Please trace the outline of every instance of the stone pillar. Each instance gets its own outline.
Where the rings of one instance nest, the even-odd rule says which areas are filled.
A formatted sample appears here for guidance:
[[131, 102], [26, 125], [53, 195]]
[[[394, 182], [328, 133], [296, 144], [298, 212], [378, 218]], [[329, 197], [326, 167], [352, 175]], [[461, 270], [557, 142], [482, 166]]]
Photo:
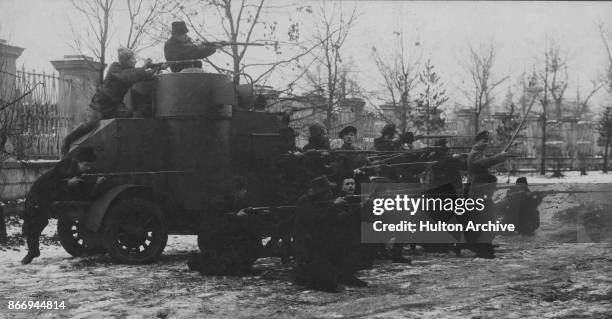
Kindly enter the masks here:
[[99, 72], [104, 68], [103, 64], [96, 62], [90, 57], [82, 55], [67, 55], [61, 60], [50, 61], [54, 67], [59, 73], [59, 78], [67, 81], [59, 81], [58, 108], [61, 115], [70, 119], [68, 127], [72, 129], [85, 120], [87, 116], [87, 112], [89, 104], [98, 84]]
[[9, 45], [6, 40], [0, 39], [0, 70], [3, 70], [0, 74], [0, 99], [9, 100], [16, 97], [15, 87], [16, 73], [16, 61], [20, 56], [24, 49], [19, 47]]

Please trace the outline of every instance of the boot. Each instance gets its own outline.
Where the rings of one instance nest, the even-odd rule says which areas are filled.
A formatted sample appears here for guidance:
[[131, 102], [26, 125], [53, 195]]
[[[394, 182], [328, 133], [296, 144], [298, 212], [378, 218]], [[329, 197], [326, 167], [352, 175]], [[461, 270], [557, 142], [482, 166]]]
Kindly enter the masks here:
[[21, 263], [25, 265], [31, 263], [33, 259], [40, 256], [39, 243], [38, 239], [37, 237], [35, 241], [34, 238], [27, 237], [28, 252], [27, 255], [22, 259]]

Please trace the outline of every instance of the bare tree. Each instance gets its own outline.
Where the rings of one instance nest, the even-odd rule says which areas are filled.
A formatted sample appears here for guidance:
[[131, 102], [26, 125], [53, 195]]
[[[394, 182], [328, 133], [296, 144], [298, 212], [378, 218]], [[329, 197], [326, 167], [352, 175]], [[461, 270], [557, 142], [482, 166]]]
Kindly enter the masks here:
[[[129, 0], [117, 2], [113, 0], [71, 0], [74, 8], [87, 23], [87, 28], [71, 26], [73, 35], [71, 46], [81, 54], [93, 55], [96, 61], [106, 66], [109, 44], [116, 35], [113, 31], [112, 25], [117, 23], [124, 22], [128, 25], [127, 33], [121, 32], [119, 36], [119, 42], [126, 47], [136, 51], [144, 49], [160, 43], [161, 39], [157, 34], [155, 27], [172, 11], [178, 10], [169, 0]], [[102, 82], [104, 74], [104, 68], [100, 68], [98, 80]]]
[[606, 91], [612, 96], [612, 50], [610, 46], [610, 35], [606, 32], [605, 27], [603, 23], [598, 24], [600, 36], [604, 45], [606, 56], [608, 61], [605, 72], [603, 81], [605, 84]]
[[126, 0], [129, 23], [129, 29], [125, 44], [127, 48], [137, 51], [159, 44], [161, 40], [153, 31], [153, 27], [159, 24], [164, 16], [171, 10], [176, 9], [169, 4], [168, 0]]
[[508, 79], [508, 76], [505, 76], [500, 79], [494, 79], [492, 72], [496, 55], [496, 47], [491, 43], [487, 44], [481, 44], [478, 49], [471, 45], [469, 47], [469, 55], [468, 62], [464, 64], [464, 68], [470, 76], [470, 88], [462, 90], [472, 105], [475, 118], [474, 131], [476, 135], [479, 130], [480, 118], [483, 111], [488, 111], [495, 97], [494, 92], [498, 86]]
[[341, 84], [349, 71], [349, 64], [343, 61], [343, 55], [341, 50], [348, 36], [357, 16], [357, 8], [354, 7], [345, 12], [341, 4], [334, 3], [330, 8], [323, 3], [315, 10], [314, 35], [314, 42], [322, 44], [317, 52], [312, 54], [316, 66], [306, 73], [307, 85], [312, 88], [314, 92], [324, 97], [324, 105], [320, 106], [325, 115], [325, 125], [328, 131], [332, 129], [332, 123], [333, 115], [339, 104], [346, 96], [342, 95]]
[[[235, 89], [240, 85], [241, 76], [254, 69], [260, 70], [259, 74], [252, 78], [252, 82], [256, 83], [266, 79], [273, 71], [282, 66], [290, 64], [308, 54], [321, 44], [309, 45], [297, 42], [300, 36], [298, 22], [289, 23], [287, 34], [287, 44], [298, 45], [301, 51], [290, 57], [261, 62], [247, 62], [247, 56], [249, 52], [256, 52], [250, 44], [264, 44], [268, 46], [256, 50], [266, 50], [266, 55], [279, 57], [284, 53], [276, 38], [278, 27], [278, 22], [271, 19], [261, 19], [265, 14], [274, 12], [274, 10], [292, 8], [301, 12], [311, 13], [310, 6], [299, 6], [294, 3], [290, 3], [277, 6], [267, 5], [265, 0], [241, 0], [240, 2], [228, 0], [197, 0], [185, 1], [173, 0], [180, 13], [174, 16], [180, 19], [184, 19], [199, 40], [206, 41], [224, 41], [234, 43], [244, 43], [248, 45], [240, 45], [234, 44], [218, 49], [221, 53], [230, 58], [230, 64], [226, 65], [215, 63], [209, 58], [205, 61], [219, 72], [233, 75], [233, 84]], [[199, 18], [206, 12], [214, 12], [213, 21], [207, 20], [205, 26]], [[212, 31], [210, 26], [222, 26], [222, 35], [216, 34]]]
[[[73, 48], [82, 53], [89, 52], [94, 55], [95, 59], [103, 65], [107, 64], [106, 63], [107, 50], [110, 38], [110, 23], [114, 8], [114, 0], [71, 0], [73, 7], [84, 17], [88, 24], [86, 28], [77, 28], [72, 25], [72, 32], [74, 37]], [[99, 70], [99, 82], [102, 82], [104, 75], [104, 69]]]
[[[415, 87], [418, 83], [420, 57], [416, 52], [412, 52], [403, 39], [403, 34], [399, 32], [394, 33], [398, 38], [395, 47], [391, 53], [386, 55], [381, 54], [376, 47], [372, 48], [372, 53], [378, 70], [384, 82], [384, 99], [392, 108], [395, 118], [399, 119], [399, 129], [403, 132], [407, 131], [412, 111], [412, 105], [411, 96]], [[392, 119], [385, 119], [389, 122], [393, 122]], [[381, 116], [385, 117], [385, 115], [379, 112]], [[417, 41], [414, 46], [419, 46]]]
[[550, 93], [554, 107], [555, 115], [556, 119], [562, 119], [562, 105], [565, 93], [568, 86], [568, 82], [567, 63], [565, 58], [561, 55], [560, 48], [561, 47], [552, 42], [544, 55], [547, 61], [548, 71], [550, 74], [546, 83], [548, 86], [548, 92]]
[[591, 110], [589, 106], [589, 101], [600, 89], [604, 87], [605, 83], [595, 81], [591, 81], [591, 87], [584, 95], [580, 87], [576, 87], [576, 95], [574, 107], [573, 112], [575, 118], [585, 118], [591, 114]]
[[546, 153], [547, 131], [547, 126], [550, 114], [550, 102], [554, 103], [557, 119], [562, 118], [561, 109], [565, 92], [567, 88], [567, 68], [565, 59], [561, 56], [560, 47], [552, 40], [547, 46], [544, 53], [544, 67], [538, 73], [538, 79], [541, 84], [542, 93], [540, 97], [541, 111], [540, 117], [541, 125], [541, 151], [540, 174], [545, 176], [546, 168]]

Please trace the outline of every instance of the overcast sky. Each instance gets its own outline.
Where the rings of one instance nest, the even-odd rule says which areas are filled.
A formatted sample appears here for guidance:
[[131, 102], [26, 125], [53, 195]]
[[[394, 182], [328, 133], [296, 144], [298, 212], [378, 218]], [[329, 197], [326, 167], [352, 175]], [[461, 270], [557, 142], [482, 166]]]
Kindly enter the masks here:
[[[430, 58], [438, 70], [450, 93], [458, 99], [460, 87], [465, 86], [465, 73], [458, 64], [467, 56], [467, 44], [491, 41], [497, 44], [498, 56], [495, 71], [496, 75], [510, 74], [516, 77], [543, 56], [545, 39], [553, 39], [561, 46], [568, 57], [570, 80], [569, 97], [573, 98], [578, 82], [584, 87], [601, 74], [606, 61], [603, 46], [597, 30], [597, 21], [602, 21], [612, 28], [612, 2], [469, 2], [463, 1], [451, 2], [357, 1], [359, 17], [345, 48], [345, 56], [350, 56], [356, 68], [355, 76], [367, 90], [380, 89], [380, 80], [377, 76], [371, 53], [372, 46], [384, 51], [392, 45], [395, 31], [401, 31], [409, 41], [418, 40], [424, 57]], [[12, 44], [26, 48], [19, 62], [30, 69], [53, 71], [50, 61], [75, 52], [69, 45], [71, 35], [68, 21], [79, 21], [68, 0], [0, 0], [0, 37], [8, 40]], [[163, 48], [159, 46], [142, 52], [142, 56], [150, 56], [157, 60], [162, 58]], [[606, 95], [602, 92], [597, 98], [598, 103], [606, 101]], [[354, 2], [342, 1], [343, 6], [350, 7]], [[277, 74], [275, 81], [283, 81], [283, 74]], [[117, 39], [111, 46], [114, 51], [118, 43]]]

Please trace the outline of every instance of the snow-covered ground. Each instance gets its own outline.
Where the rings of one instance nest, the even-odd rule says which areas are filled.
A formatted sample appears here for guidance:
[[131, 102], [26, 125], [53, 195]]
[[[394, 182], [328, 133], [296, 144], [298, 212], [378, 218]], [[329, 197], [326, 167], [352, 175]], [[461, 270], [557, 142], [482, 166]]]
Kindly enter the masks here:
[[[528, 173], [517, 176], [510, 176], [510, 183], [515, 183], [516, 179], [521, 176], [527, 177], [529, 185], [530, 184], [565, 183], [584, 183], [603, 184], [608, 183], [612, 184], [612, 172], [605, 174], [600, 171], [588, 171], [586, 176], [581, 176], [579, 171], [570, 171], [568, 172], [563, 172], [564, 176], [560, 178], [552, 177], [550, 173], [545, 176], [543, 176], [538, 173]], [[504, 184], [507, 180], [507, 175], [498, 175], [498, 181]]]
[[[568, 222], [568, 209], [584, 205], [585, 198], [563, 194], [554, 194], [546, 197], [540, 206], [542, 225], [534, 237], [508, 235], [498, 237], [498, 258], [493, 260], [475, 259], [471, 252], [464, 252], [461, 258], [451, 253], [444, 254], [416, 253], [413, 265], [379, 263], [372, 269], [360, 272], [359, 276], [371, 284], [365, 288], [348, 288], [341, 293], [333, 294], [308, 290], [290, 283], [290, 269], [282, 266], [277, 258], [262, 258], [257, 262], [255, 275], [241, 277], [207, 277], [188, 270], [186, 263], [189, 255], [197, 251], [196, 236], [170, 236], [168, 245], [161, 260], [153, 265], [132, 266], [115, 264], [106, 256], [73, 258], [49, 240], [42, 248], [42, 256], [29, 265], [23, 267], [19, 262], [26, 252], [23, 244], [3, 249], [0, 253], [0, 299], [23, 300], [63, 300], [68, 308], [64, 311], [36, 311], [6, 314], [5, 305], [0, 308], [0, 318], [268, 318], [272, 317], [371, 318], [612, 318], [612, 239], [609, 235], [596, 244], [580, 239], [580, 231], [592, 234], [592, 230]], [[53, 223], [45, 232], [50, 238], [55, 232]], [[12, 234], [18, 231], [17, 224], [8, 230]]]

